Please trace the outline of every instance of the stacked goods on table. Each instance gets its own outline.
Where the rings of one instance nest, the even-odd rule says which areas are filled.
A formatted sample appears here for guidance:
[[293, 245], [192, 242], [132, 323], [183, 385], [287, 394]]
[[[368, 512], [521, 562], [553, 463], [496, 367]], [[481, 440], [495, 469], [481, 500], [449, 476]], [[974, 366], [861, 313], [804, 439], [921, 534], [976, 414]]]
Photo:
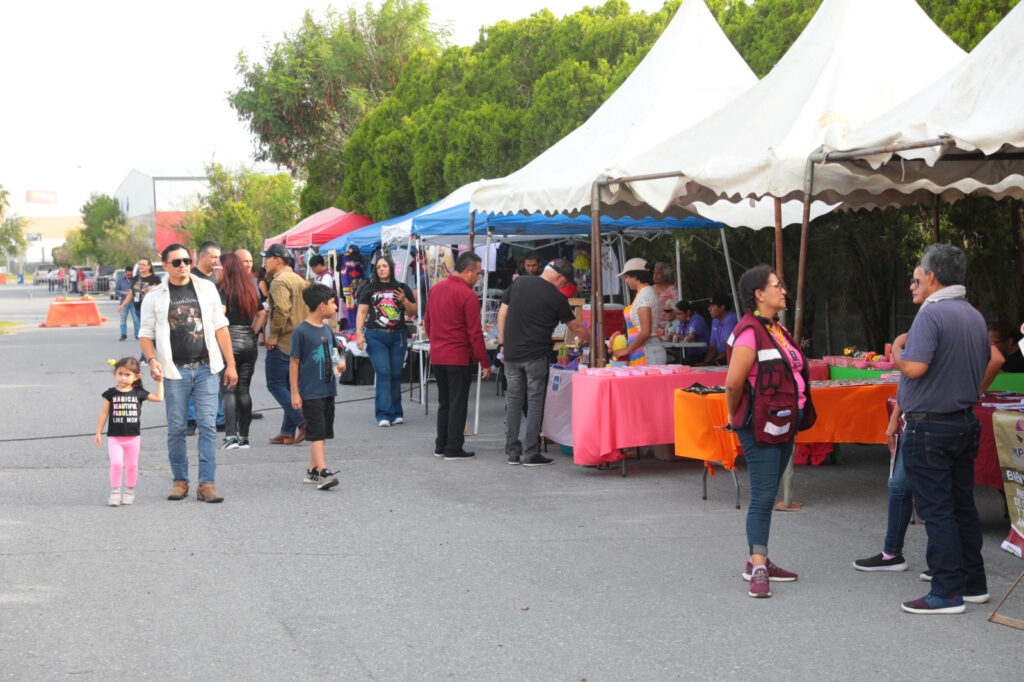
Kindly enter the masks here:
[[884, 355], [871, 351], [859, 351], [854, 347], [845, 348], [843, 356], [826, 356], [822, 359], [830, 366], [862, 369], [892, 370], [896, 366], [891, 357], [891, 346], [887, 344]]

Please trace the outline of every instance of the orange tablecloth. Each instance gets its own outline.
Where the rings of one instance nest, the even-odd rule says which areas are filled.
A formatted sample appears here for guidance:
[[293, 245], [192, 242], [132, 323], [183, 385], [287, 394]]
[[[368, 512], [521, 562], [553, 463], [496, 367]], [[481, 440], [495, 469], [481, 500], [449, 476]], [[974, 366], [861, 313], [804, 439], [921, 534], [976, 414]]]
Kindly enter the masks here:
[[[572, 428], [574, 462], [583, 465], [593, 465], [623, 460], [622, 448], [674, 442], [673, 391], [699, 383], [706, 386], [724, 385], [727, 368], [699, 367], [682, 374], [647, 376], [598, 376], [587, 374], [578, 374], [573, 377]], [[813, 360], [810, 369], [812, 380], [828, 379], [828, 367]]]
[[[798, 433], [796, 442], [801, 444], [823, 442], [885, 443], [885, 430], [889, 419], [885, 401], [896, 394], [896, 383], [875, 385], [855, 386], [812, 387], [812, 397], [817, 413], [817, 422], [811, 429]], [[728, 419], [724, 394], [701, 395], [678, 390], [674, 393], [674, 437], [675, 455], [721, 463], [727, 469], [733, 469], [736, 455], [743, 452], [734, 434], [713, 427], [724, 425]]]

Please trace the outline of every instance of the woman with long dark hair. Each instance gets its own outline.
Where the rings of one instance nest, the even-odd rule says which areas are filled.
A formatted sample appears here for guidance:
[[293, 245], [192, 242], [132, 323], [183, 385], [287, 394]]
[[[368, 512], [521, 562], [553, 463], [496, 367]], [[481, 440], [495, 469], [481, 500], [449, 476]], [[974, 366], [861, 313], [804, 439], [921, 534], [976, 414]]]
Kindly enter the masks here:
[[222, 449], [249, 448], [248, 436], [252, 415], [252, 404], [249, 388], [258, 354], [257, 335], [263, 326], [266, 313], [260, 305], [258, 294], [252, 283], [251, 275], [236, 253], [228, 252], [222, 255], [220, 260], [222, 268], [219, 284], [220, 295], [229, 324], [229, 329], [238, 377], [238, 382], [230, 390], [221, 383], [221, 388], [225, 419], [225, 440]]
[[746, 530], [750, 559], [746, 562], [743, 577], [749, 581], [748, 595], [756, 598], [771, 597], [770, 581], [795, 581], [798, 575], [780, 568], [767, 559], [767, 548], [773, 507], [782, 475], [792, 455], [796, 433], [811, 427], [816, 419], [810, 393], [809, 366], [797, 343], [777, 318], [786, 307], [786, 288], [774, 270], [768, 265], [758, 265], [742, 274], [739, 284], [739, 294], [746, 313], [733, 330], [732, 345], [728, 347], [728, 369], [725, 395], [730, 427], [738, 435], [748, 467], [751, 495], [746, 520]]
[[405, 315], [418, 312], [415, 296], [409, 287], [395, 280], [393, 260], [386, 256], [380, 256], [375, 261], [371, 280], [360, 289], [356, 322], [356, 341], [360, 350], [365, 346], [376, 374], [375, 418], [380, 428], [405, 423], [401, 402], [401, 376], [406, 350], [406, 334]]

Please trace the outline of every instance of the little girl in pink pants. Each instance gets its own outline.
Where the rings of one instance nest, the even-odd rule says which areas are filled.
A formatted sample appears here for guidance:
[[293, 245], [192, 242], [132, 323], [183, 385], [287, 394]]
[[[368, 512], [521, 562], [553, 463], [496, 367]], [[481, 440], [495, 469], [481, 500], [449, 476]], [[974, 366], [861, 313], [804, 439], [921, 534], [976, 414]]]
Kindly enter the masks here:
[[[110, 462], [110, 476], [111, 490], [108, 500], [108, 506], [130, 505], [134, 503], [134, 491], [138, 476], [138, 463], [141, 440], [140, 427], [141, 405], [144, 401], [162, 402], [164, 390], [162, 379], [158, 381], [157, 391], [151, 394], [142, 387], [140, 365], [135, 357], [126, 357], [114, 363], [114, 373], [117, 385], [101, 394], [104, 400], [93, 443], [100, 446], [103, 427], [107, 424], [107, 437]], [[125, 489], [122, 495], [122, 474], [124, 474]]]

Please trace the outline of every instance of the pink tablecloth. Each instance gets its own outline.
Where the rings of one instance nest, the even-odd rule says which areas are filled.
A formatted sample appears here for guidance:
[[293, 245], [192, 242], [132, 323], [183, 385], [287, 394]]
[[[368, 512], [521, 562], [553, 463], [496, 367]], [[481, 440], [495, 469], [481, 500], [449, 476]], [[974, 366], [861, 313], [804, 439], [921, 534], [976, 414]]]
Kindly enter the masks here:
[[[683, 374], [648, 376], [609, 376], [577, 375], [573, 378], [572, 427], [574, 462], [583, 466], [623, 460], [622, 448], [675, 442], [673, 402], [674, 391], [699, 383], [706, 386], [724, 385], [727, 371], [724, 367], [699, 367]], [[828, 367], [818, 361], [811, 361], [811, 380], [828, 380]]]

